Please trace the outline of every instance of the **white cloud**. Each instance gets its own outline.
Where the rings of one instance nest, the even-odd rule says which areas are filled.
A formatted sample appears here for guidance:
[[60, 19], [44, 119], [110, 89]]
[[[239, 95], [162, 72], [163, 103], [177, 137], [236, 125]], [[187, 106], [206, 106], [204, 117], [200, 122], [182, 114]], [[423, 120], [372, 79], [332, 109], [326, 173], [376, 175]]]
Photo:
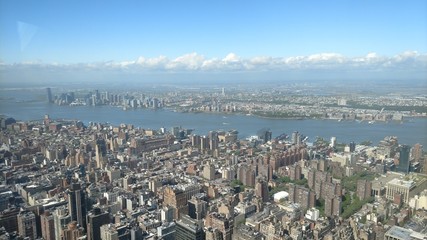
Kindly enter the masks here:
[[273, 63], [273, 58], [268, 56], [257, 56], [259, 57], [255, 57], [249, 60], [251, 64], [256, 65], [268, 65]]
[[319, 54], [315, 54], [311, 55], [306, 58], [308, 62], [319, 63], [323, 63], [330, 62], [334, 63], [339, 62], [337, 63], [343, 62], [344, 57], [342, 55], [335, 53], [321, 53]]
[[149, 58], [139, 57], [135, 63], [141, 67], [150, 68], [155, 68], [155, 69], [159, 68], [163, 68], [169, 61], [169, 59], [165, 56], [160, 56], [153, 58]]
[[168, 69], [175, 69], [180, 70], [184, 69], [191, 70], [198, 70], [202, 66], [205, 59], [203, 56], [196, 53], [189, 53], [191, 54], [186, 54], [175, 59], [167, 64], [166, 64], [165, 68]]
[[220, 62], [222, 61], [216, 58], [211, 58], [213, 59], [208, 59], [204, 61], [201, 67], [204, 70], [211, 70], [220, 69], [222, 63]]
[[93, 71], [112, 71], [116, 70], [134, 72], [148, 72], [152, 71], [169, 72], [217, 72], [268, 71], [272, 70], [277, 71], [301, 70], [301, 71], [321, 69], [324, 70], [347, 70], [364, 72], [365, 71], [392, 71], [395, 69], [402, 69], [405, 71], [411, 71], [426, 72], [427, 66], [427, 53], [422, 54], [415, 51], [408, 51], [392, 56], [381, 56], [375, 52], [371, 52], [362, 57], [347, 57], [337, 53], [322, 53], [305, 56], [281, 57], [259, 56], [251, 58], [242, 58], [234, 53], [230, 53], [222, 58], [208, 58], [195, 52], [183, 55], [171, 60], [165, 56], [160, 56], [151, 58], [147, 58], [142, 56], [135, 60], [131, 60], [118, 62], [111, 61], [107, 62], [83, 63], [75, 64], [43, 63], [39, 61], [35, 61], [9, 64], [3, 62], [0, 64], [2, 71], [7, 70], [16, 70], [32, 68], [37, 69], [59, 70], [63, 71], [65, 70], [74, 71], [78, 70]]
[[240, 62], [240, 57], [233, 53], [229, 53], [226, 57], [222, 59], [223, 62], [228, 63], [235, 63]]
[[370, 52], [372, 53], [368, 53], [365, 58], [368, 59], [374, 59], [378, 58], [378, 54], [374, 52]]
[[395, 56], [396, 61], [401, 61], [412, 60], [419, 56], [418, 52], [416, 51], [406, 51], [402, 53]]

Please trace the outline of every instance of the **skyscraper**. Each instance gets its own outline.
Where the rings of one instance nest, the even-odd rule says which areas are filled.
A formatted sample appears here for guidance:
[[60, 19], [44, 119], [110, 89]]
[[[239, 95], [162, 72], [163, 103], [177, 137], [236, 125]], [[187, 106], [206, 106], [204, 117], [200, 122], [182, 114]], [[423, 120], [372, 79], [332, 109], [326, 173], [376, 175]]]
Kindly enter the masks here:
[[47, 99], [49, 103], [52, 103], [53, 101], [51, 90], [51, 88], [46, 88], [47, 92]]
[[71, 183], [70, 187], [67, 191], [68, 201], [68, 210], [72, 221], [76, 221], [79, 226], [86, 228], [86, 218], [85, 218], [87, 211], [86, 197], [86, 193], [84, 189], [83, 190], [80, 183]]
[[405, 173], [405, 174], [409, 173], [410, 163], [409, 159], [410, 153], [410, 147], [407, 145], [402, 145], [400, 146], [399, 155], [399, 164], [396, 169], [399, 172]]
[[[95, 146], [95, 150], [96, 166], [97, 168], [101, 168], [101, 170], [104, 166], [104, 154], [105, 156], [103, 149], [102, 141], [97, 141], [97, 144]], [[110, 179], [111, 181], [113, 180], [111, 179]]]
[[87, 239], [90, 240], [100, 240], [101, 238], [101, 234], [100, 229], [102, 225], [110, 223], [110, 219], [109, 214], [108, 212], [101, 212], [101, 209], [97, 208], [94, 208], [87, 216]]
[[55, 238], [57, 239], [61, 239], [62, 235], [62, 230], [66, 228], [67, 224], [71, 222], [71, 217], [68, 213], [67, 209], [64, 207], [57, 208], [53, 213], [54, 222], [55, 232]]

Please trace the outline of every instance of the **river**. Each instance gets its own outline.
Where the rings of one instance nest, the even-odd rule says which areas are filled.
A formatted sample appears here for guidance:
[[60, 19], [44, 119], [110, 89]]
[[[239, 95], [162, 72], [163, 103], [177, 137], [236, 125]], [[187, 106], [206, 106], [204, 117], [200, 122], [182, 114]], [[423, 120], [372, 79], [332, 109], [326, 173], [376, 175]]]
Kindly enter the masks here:
[[238, 130], [240, 139], [256, 134], [260, 129], [268, 128], [273, 132], [273, 137], [285, 133], [289, 135], [297, 131], [308, 137], [312, 141], [318, 136], [327, 139], [333, 136], [337, 138], [337, 142], [348, 143], [352, 141], [358, 143], [368, 140], [376, 144], [386, 136], [398, 136], [399, 143], [411, 145], [419, 143], [427, 147], [427, 118], [406, 118], [404, 122], [394, 122], [384, 123], [378, 122], [371, 124], [364, 122], [351, 121], [321, 120], [312, 119], [306, 120], [271, 119], [253, 116], [234, 114], [184, 113], [163, 109], [159, 110], [143, 109], [127, 110], [125, 111], [121, 108], [109, 106], [99, 106], [95, 107], [89, 106], [59, 106], [47, 103], [45, 97], [46, 89], [0, 89], [0, 114], [12, 117], [18, 120], [33, 120], [42, 119], [45, 114], [49, 114], [54, 119], [78, 119], [85, 123], [94, 122], [108, 122], [114, 125], [122, 123], [132, 124], [137, 127], [156, 129], [163, 127], [169, 128], [175, 126], [179, 126], [189, 129], [193, 129], [196, 134], [205, 135], [211, 130]]

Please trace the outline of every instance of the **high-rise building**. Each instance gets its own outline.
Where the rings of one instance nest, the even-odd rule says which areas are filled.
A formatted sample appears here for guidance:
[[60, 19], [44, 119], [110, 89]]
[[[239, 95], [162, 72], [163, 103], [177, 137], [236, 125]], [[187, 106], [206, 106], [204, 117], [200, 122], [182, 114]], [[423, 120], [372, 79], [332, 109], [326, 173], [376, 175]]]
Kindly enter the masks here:
[[331, 147], [335, 147], [336, 145], [336, 141], [337, 141], [336, 137], [331, 137], [330, 146]]
[[18, 208], [9, 208], [5, 210], [0, 212], [0, 226], [5, 227], [3, 228], [7, 231], [5, 232], [14, 232], [18, 231], [18, 227], [17, 216], [19, 213], [20, 209]]
[[309, 169], [308, 174], [308, 178], [307, 176], [308, 182], [307, 180], [309, 188], [312, 189], [315, 187], [315, 179], [316, 171], [312, 169]]
[[225, 179], [230, 180], [234, 180], [235, 178], [235, 172], [233, 168], [227, 167], [222, 170], [222, 178]]
[[135, 225], [130, 228], [130, 240], [137, 240], [142, 239], [143, 233], [142, 234], [142, 230], [139, 226]]
[[191, 218], [199, 220], [203, 219], [205, 217], [207, 210], [207, 202], [201, 199], [197, 198], [193, 196], [188, 202], [188, 214]]
[[109, 224], [110, 222], [109, 212], [101, 212], [101, 209], [97, 208], [94, 208], [87, 216], [87, 240], [101, 240], [101, 236], [100, 229], [102, 225]]
[[351, 141], [353, 142], [350, 142], [349, 146], [350, 150], [350, 152], [354, 152], [356, 148], [356, 146], [355, 142]]
[[172, 222], [174, 218], [174, 208], [171, 206], [165, 206], [160, 210], [161, 216], [161, 221], [166, 222]]
[[298, 141], [299, 137], [299, 133], [300, 132], [296, 131], [292, 133], [292, 144], [300, 144]]
[[0, 212], [8, 208], [9, 202], [9, 198], [12, 197], [13, 194], [12, 191], [6, 191], [1, 193], [0, 194]]
[[161, 187], [162, 186], [162, 182], [157, 178], [154, 178], [150, 180], [149, 184], [149, 188], [152, 192], [157, 193], [157, 189]]
[[61, 239], [62, 237], [62, 230], [66, 228], [69, 222], [70, 224], [71, 220], [71, 216], [69, 214], [68, 216], [68, 211], [66, 207], [64, 206], [65, 207], [60, 207], [56, 209], [55, 210], [53, 213], [54, 222], [55, 234], [55, 238], [57, 239]]
[[258, 179], [255, 185], [255, 195], [260, 198], [261, 198], [263, 202], [267, 202], [269, 199], [268, 191], [268, 187], [267, 182], [263, 179]]
[[177, 138], [179, 137], [179, 133], [181, 129], [181, 127], [175, 126], [176, 127], [171, 127], [171, 131], [172, 135], [173, 135]]
[[35, 214], [32, 212], [28, 211], [24, 211], [19, 213], [17, 217], [18, 227], [18, 234], [23, 237], [27, 237], [32, 240], [36, 239], [37, 237], [36, 222]]
[[271, 130], [267, 129], [262, 129], [258, 131], [257, 135], [259, 139], [263, 140], [264, 143], [266, 143], [272, 139], [272, 134]]
[[176, 231], [175, 239], [190, 240], [201, 240], [205, 239], [205, 237], [203, 229], [203, 225], [202, 221], [199, 221], [191, 218], [187, 215], [183, 215], [180, 220], [176, 222], [175, 232]]
[[219, 146], [219, 141], [217, 136], [215, 139], [209, 139], [209, 146], [211, 151], [217, 150]]
[[377, 154], [380, 155], [384, 156], [384, 158], [393, 158], [395, 155], [398, 148], [398, 141], [397, 137], [393, 136], [386, 137], [378, 143]]
[[208, 149], [209, 147], [209, 138], [205, 136], [204, 136], [200, 138], [200, 150], [203, 150], [201, 151]]
[[47, 99], [49, 103], [52, 103], [53, 101], [52, 93], [51, 92], [51, 88], [46, 88], [47, 92]]
[[266, 143], [272, 140], [272, 132], [271, 130], [267, 130], [267, 132], [266, 130], [263, 136], [263, 139], [265, 143]]
[[96, 165], [97, 168], [101, 168], [101, 170], [104, 166], [104, 154], [105, 156], [103, 149], [102, 150], [103, 146], [102, 145], [97, 143], [95, 147], [95, 151]]
[[204, 166], [203, 171], [203, 177], [208, 180], [214, 180], [215, 178], [215, 166], [208, 163], [208, 164]]
[[333, 196], [335, 197], [327, 197], [325, 200], [325, 215], [329, 217], [330, 216], [338, 216], [341, 214], [341, 210], [342, 202], [341, 197], [337, 196]]
[[304, 209], [308, 209], [315, 206], [316, 196], [316, 194], [312, 191], [311, 190], [301, 186], [299, 186], [295, 184], [290, 184], [289, 187], [289, 201], [293, 203], [298, 203]]
[[86, 228], [86, 218], [85, 218], [87, 211], [87, 204], [86, 193], [84, 189], [82, 187], [80, 183], [71, 183], [70, 187], [69, 188], [66, 193], [67, 193], [68, 201], [68, 210], [72, 221], [76, 221], [79, 226]]
[[423, 146], [420, 144], [418, 143], [414, 145], [411, 150], [411, 158], [414, 159], [415, 162], [419, 162], [421, 159], [423, 155]]
[[245, 165], [240, 165], [237, 172], [237, 176], [238, 180], [242, 182], [244, 186], [245, 185], [247, 186], [254, 187], [255, 185], [255, 178], [256, 174], [255, 170], [252, 169], [251, 166]]
[[302, 171], [301, 166], [299, 164], [295, 164], [291, 166], [289, 166], [289, 178], [292, 180], [299, 180], [301, 179]]
[[201, 140], [199, 135], [192, 135], [191, 138], [191, 143], [193, 147], [200, 147], [200, 142]]
[[54, 216], [48, 211], [47, 211], [41, 215], [40, 218], [41, 226], [42, 236], [44, 240], [55, 240], [55, 233]]
[[410, 147], [407, 145], [402, 145], [400, 146], [399, 155], [399, 164], [396, 169], [399, 172], [405, 173], [405, 174], [409, 173], [410, 165]]

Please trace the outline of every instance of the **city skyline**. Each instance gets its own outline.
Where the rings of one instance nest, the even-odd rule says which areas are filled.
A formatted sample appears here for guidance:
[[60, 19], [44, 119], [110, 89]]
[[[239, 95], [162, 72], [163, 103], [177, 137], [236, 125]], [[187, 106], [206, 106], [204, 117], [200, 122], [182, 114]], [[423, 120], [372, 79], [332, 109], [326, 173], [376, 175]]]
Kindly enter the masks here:
[[402, 1], [384, 2], [352, 1], [344, 3], [332, 1], [319, 3], [312, 1], [294, 3], [286, 2], [255, 3], [229, 2], [204, 3], [194, 2], [179, 3], [145, 2], [106, 3], [96, 2], [87, 3], [79, 2], [59, 3], [48, 1], [37, 2], [3, 1], [1, 5], [1, 16], [0, 73], [5, 81], [36, 81], [58, 79], [58, 75], [63, 75], [64, 81], [90, 79], [116, 80], [122, 76], [125, 80], [135, 78], [161, 78], [179, 81], [192, 75], [200, 81], [244, 79], [251, 78], [258, 81], [275, 80], [339, 79], [406, 80], [425, 80], [427, 72], [427, 26], [426, 1]]

